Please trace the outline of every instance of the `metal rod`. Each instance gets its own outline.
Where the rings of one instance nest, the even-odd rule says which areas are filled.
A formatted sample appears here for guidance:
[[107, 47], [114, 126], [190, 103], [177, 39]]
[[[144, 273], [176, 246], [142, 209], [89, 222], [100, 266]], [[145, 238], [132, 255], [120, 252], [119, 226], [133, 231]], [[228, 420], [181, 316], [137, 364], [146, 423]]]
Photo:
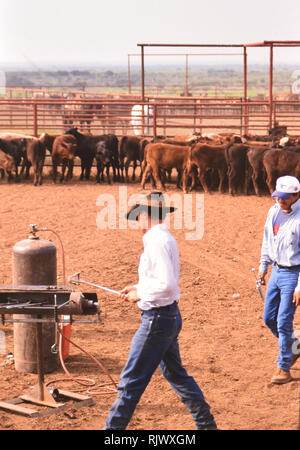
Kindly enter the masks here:
[[261, 279], [256, 278], [255, 272], [255, 268], [253, 268], [251, 269], [254, 275], [256, 283], [256, 287], [259, 292], [260, 296], [263, 301], [265, 300], [263, 290], [262, 292], [261, 283]]
[[117, 295], [120, 295], [120, 292], [116, 290], [102, 286], [99, 285], [94, 283], [87, 282], [83, 280], [80, 280], [79, 282], [80, 284], [84, 284], [92, 286], [103, 290]]
[[269, 117], [269, 127], [271, 130], [272, 126], [273, 106], [273, 45], [270, 45], [270, 53], [269, 72]]
[[[79, 278], [80, 273], [78, 271], [76, 274], [70, 275], [68, 279], [70, 283], [76, 284], [76, 283], [89, 285], [103, 290], [117, 295], [120, 295], [120, 292], [118, 291], [107, 287], [101, 286], [97, 284], [83, 280]], [[74, 277], [77, 277], [75, 280]]]
[[[153, 108], [153, 137], [156, 137], [157, 133], [157, 107], [154, 103]], [[149, 110], [148, 108], [148, 112], [149, 114]]]
[[247, 57], [247, 49], [248, 48], [244, 47], [243, 67], [243, 76], [244, 80], [243, 82], [244, 94], [243, 92], [244, 100], [244, 104], [245, 102], [243, 114], [245, 115], [244, 120], [244, 132], [247, 136], [248, 132], [248, 112], [249, 110], [247, 104]]
[[44, 399], [44, 381], [43, 360], [43, 352], [42, 331], [42, 325], [39, 321], [36, 324], [36, 343], [37, 365], [38, 382], [39, 396], [39, 400], [43, 401]]
[[[52, 318], [42, 319], [31, 318], [21, 319], [17, 319], [5, 318], [5, 323], [9, 322], [10, 323], [55, 323], [55, 320]], [[72, 323], [74, 322], [85, 323], [99, 323], [100, 319], [72, 319]], [[71, 323], [70, 319], [60, 319], [59, 318], [58, 323], [67, 324]]]
[[137, 46], [143, 47], [147, 46], [154, 47], [221, 47], [219, 48], [226, 47], [242, 47], [245, 45], [243, 44], [173, 44], [155, 43], [138, 43]]
[[128, 93], [131, 94], [131, 80], [130, 65], [130, 55], [128, 55]]
[[188, 77], [189, 79], [188, 68], [189, 62], [188, 58], [188, 54], [186, 54], [186, 65], [185, 82], [185, 95], [188, 96], [189, 89], [188, 88]]
[[145, 101], [145, 85], [144, 68], [144, 47], [142, 44], [141, 49], [141, 100], [144, 101]]

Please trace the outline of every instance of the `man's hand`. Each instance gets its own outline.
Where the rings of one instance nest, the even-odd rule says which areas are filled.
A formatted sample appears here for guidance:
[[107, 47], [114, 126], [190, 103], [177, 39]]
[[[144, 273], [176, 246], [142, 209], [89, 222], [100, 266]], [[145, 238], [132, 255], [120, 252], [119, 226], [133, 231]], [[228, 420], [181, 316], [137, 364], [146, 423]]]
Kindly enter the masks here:
[[300, 306], [300, 292], [296, 292], [295, 290], [293, 297], [293, 302], [294, 302], [296, 306]]
[[263, 272], [260, 272], [259, 270], [257, 279], [261, 281], [261, 285], [265, 285], [266, 283], [265, 278], [267, 274]]
[[123, 289], [120, 292], [121, 299], [124, 300], [134, 303], [138, 301], [139, 299], [138, 295], [137, 294], [137, 290], [135, 286], [131, 285], [127, 286]]

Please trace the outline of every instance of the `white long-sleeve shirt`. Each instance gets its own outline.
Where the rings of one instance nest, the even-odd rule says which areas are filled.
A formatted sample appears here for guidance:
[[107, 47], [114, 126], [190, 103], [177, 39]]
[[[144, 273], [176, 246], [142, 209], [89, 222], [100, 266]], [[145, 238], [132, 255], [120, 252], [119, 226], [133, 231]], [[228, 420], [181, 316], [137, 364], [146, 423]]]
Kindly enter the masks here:
[[166, 224], [162, 223], [154, 226], [143, 235], [144, 251], [141, 256], [138, 270], [139, 280], [136, 286], [138, 295], [140, 299], [137, 303], [139, 308], [143, 310], [148, 310], [156, 307], [167, 306], [180, 298], [179, 281], [180, 270], [179, 253], [177, 243], [175, 239], [168, 230]]

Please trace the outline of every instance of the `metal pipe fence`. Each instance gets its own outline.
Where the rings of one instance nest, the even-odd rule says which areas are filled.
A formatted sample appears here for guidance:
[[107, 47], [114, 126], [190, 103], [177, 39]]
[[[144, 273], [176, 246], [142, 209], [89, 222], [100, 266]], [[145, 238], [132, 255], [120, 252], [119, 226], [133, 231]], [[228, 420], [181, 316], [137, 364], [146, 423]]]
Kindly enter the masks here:
[[[281, 125], [286, 125], [289, 134], [300, 134], [300, 101], [273, 101], [271, 105], [268, 101], [254, 101], [235, 98], [192, 98], [186, 97], [180, 98], [179, 97], [148, 97], [146, 102], [140, 102], [136, 99], [119, 99], [83, 98], [74, 100], [58, 99], [0, 99], [0, 132], [19, 132], [37, 136], [44, 132], [55, 134], [60, 134], [75, 125], [80, 130], [90, 132], [94, 134], [105, 134], [112, 133], [118, 136], [127, 135], [155, 136], [159, 135], [172, 136], [197, 132], [205, 133], [212, 132], [233, 132], [239, 134], [267, 134], [271, 115], [273, 125], [276, 121]], [[141, 110], [134, 110], [137, 106]]]

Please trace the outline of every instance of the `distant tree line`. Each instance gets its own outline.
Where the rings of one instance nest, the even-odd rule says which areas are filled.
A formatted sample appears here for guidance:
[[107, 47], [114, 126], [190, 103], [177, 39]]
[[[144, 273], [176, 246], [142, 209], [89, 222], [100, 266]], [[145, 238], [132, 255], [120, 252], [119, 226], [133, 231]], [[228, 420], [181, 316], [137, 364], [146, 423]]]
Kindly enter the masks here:
[[[47, 87], [63, 85], [76, 86], [102, 85], [108, 87], [128, 87], [128, 74], [127, 70], [121, 69], [107, 69], [105, 70], [78, 70], [10, 71], [6, 71], [6, 82], [7, 86], [26, 86], [30, 87], [41, 86]], [[227, 68], [213, 67], [201, 68], [191, 68], [188, 73], [188, 82], [190, 87], [202, 85], [203, 86], [217, 87], [227, 85], [243, 85], [243, 73], [241, 69], [235, 68]], [[184, 68], [169, 67], [164, 69], [159, 68], [151, 69], [146, 68], [145, 77], [145, 82], [149, 85], [153, 85], [162, 87], [167, 86], [184, 86], [186, 74]], [[267, 68], [256, 68], [248, 70], [248, 83], [249, 87], [257, 85], [268, 85], [268, 81], [269, 73]], [[291, 77], [293, 70], [290, 68], [278, 68], [274, 73], [274, 83], [292, 83]], [[130, 80], [131, 86], [140, 86], [140, 74], [139, 70], [131, 70], [130, 75]]]

